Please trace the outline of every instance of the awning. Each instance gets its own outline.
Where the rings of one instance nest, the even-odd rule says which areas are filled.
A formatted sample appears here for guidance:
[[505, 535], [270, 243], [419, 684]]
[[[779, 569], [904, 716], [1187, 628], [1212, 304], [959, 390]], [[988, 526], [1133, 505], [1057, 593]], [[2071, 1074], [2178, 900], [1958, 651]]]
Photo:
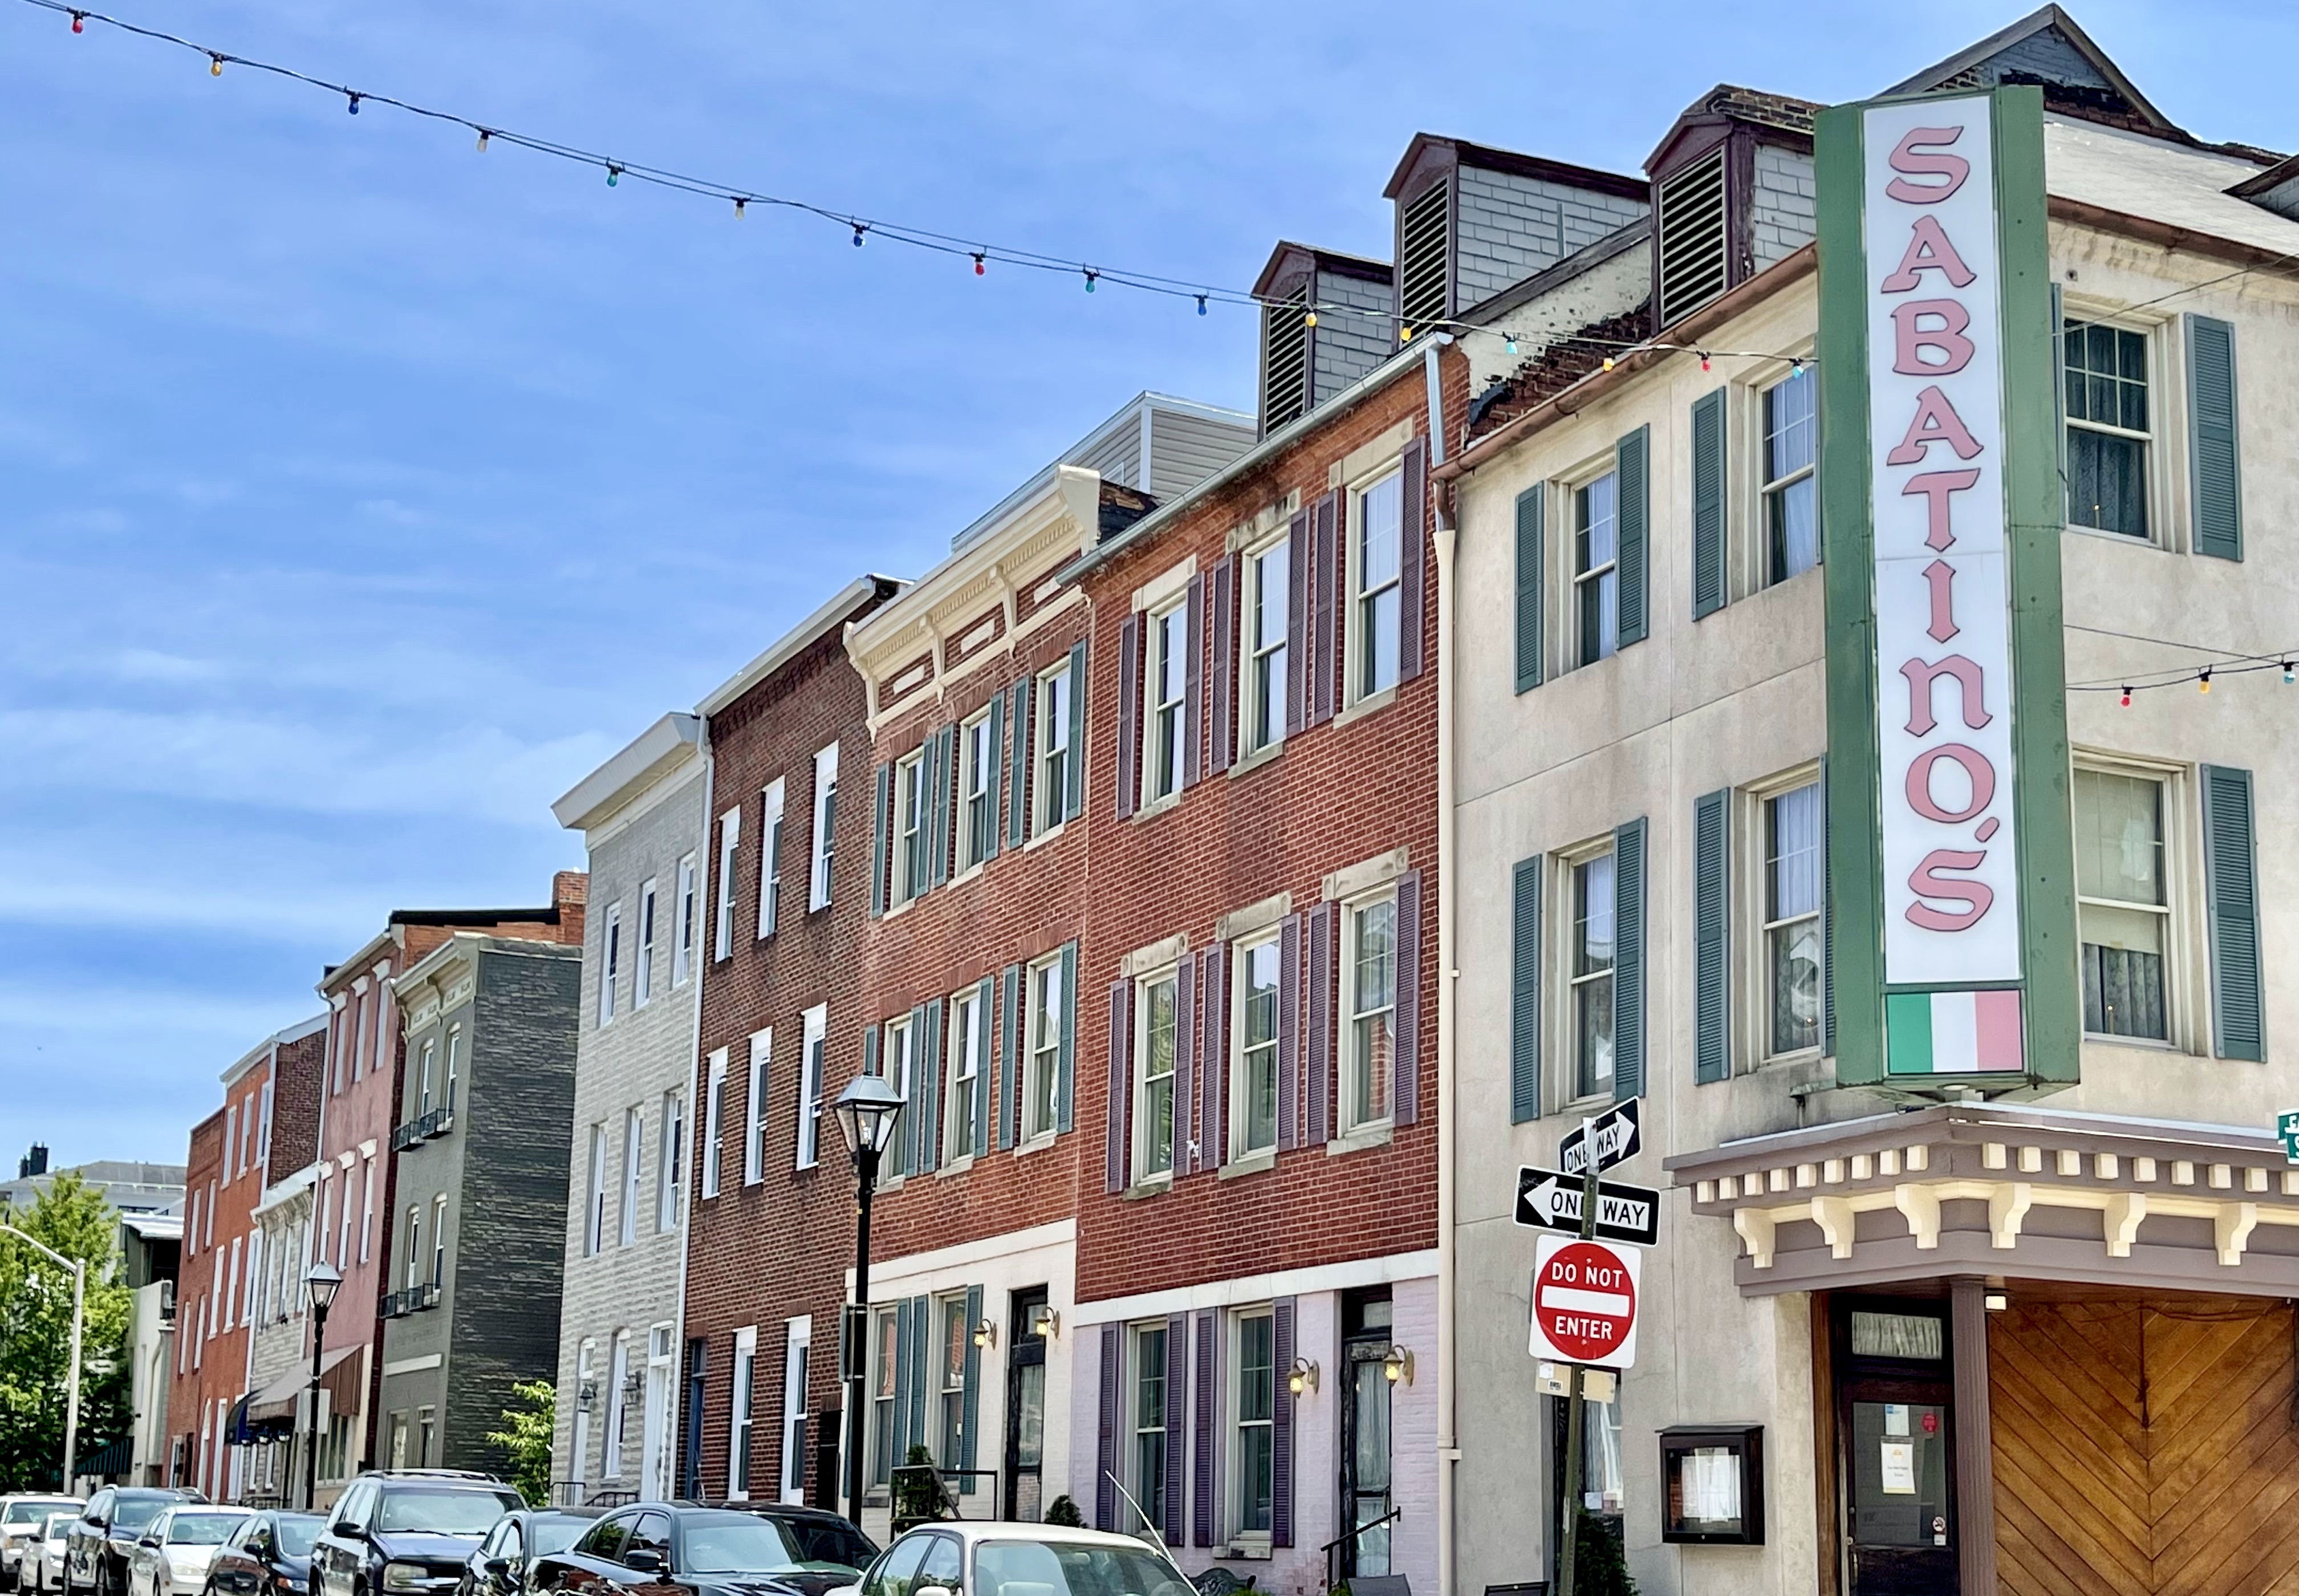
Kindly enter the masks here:
[[245, 1445], [253, 1443], [259, 1438], [250, 1431], [249, 1409], [252, 1397], [251, 1393], [243, 1395], [231, 1408], [224, 1426], [224, 1433], [228, 1444]]
[[[295, 1420], [298, 1402], [311, 1383], [309, 1370], [300, 1368], [283, 1375], [245, 1401], [245, 1421], [253, 1426], [268, 1427], [284, 1422], [292, 1426]], [[361, 1411], [364, 1395], [363, 1362], [356, 1360], [363, 1348], [352, 1345], [329, 1351], [322, 1358], [320, 1384], [328, 1393], [337, 1414]]]
[[126, 1475], [132, 1468], [133, 1438], [123, 1436], [110, 1442], [75, 1463], [75, 1473], [79, 1475], [110, 1479]]

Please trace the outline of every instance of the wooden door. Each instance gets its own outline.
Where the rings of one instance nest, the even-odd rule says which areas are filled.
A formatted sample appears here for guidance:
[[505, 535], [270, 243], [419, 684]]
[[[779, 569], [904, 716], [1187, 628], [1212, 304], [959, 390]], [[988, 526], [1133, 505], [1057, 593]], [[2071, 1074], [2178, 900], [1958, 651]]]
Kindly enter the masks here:
[[2293, 1309], [2284, 1301], [2246, 1298], [2078, 1296], [2043, 1301], [2014, 1291], [2012, 1308], [1990, 1316], [1989, 1370], [1999, 1589], [2004, 1596], [2064, 1596], [2073, 1592], [2172, 1596], [2265, 1596], [2299, 1591], [2299, 1424], [2295, 1426]]

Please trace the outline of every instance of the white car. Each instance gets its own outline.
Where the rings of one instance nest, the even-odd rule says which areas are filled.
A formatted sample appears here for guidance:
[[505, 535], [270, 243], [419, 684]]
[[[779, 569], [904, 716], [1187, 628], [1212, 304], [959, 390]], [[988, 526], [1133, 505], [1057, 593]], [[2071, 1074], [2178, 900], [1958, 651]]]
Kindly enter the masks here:
[[76, 1518], [84, 1505], [79, 1499], [58, 1494], [27, 1494], [0, 1496], [0, 1588], [14, 1588], [25, 1578], [25, 1557], [36, 1551], [38, 1534], [49, 1514], [67, 1510]]
[[38, 1596], [47, 1592], [62, 1592], [68, 1529], [79, 1517], [78, 1508], [48, 1513], [35, 1541], [28, 1542], [19, 1570], [19, 1591], [28, 1590]]
[[195, 1596], [203, 1589], [210, 1567], [221, 1545], [254, 1511], [249, 1509], [184, 1502], [164, 1509], [144, 1531], [130, 1561], [126, 1596]]
[[917, 1525], [901, 1534], [871, 1565], [858, 1585], [841, 1587], [831, 1596], [1197, 1596], [1189, 1578], [1162, 1548], [1132, 1536], [1031, 1523], [985, 1521], [939, 1521]]

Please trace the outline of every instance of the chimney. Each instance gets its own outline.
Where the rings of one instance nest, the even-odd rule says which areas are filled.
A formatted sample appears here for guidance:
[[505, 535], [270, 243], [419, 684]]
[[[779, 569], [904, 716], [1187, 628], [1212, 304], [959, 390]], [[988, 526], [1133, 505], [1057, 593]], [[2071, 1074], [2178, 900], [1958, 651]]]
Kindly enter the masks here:
[[552, 907], [559, 912], [558, 940], [563, 944], [580, 945], [584, 943], [588, 878], [584, 871], [560, 871], [554, 874], [552, 886]]
[[46, 1144], [36, 1143], [31, 1144], [27, 1155], [20, 1160], [19, 1179], [45, 1176], [48, 1172], [49, 1160], [49, 1150]]

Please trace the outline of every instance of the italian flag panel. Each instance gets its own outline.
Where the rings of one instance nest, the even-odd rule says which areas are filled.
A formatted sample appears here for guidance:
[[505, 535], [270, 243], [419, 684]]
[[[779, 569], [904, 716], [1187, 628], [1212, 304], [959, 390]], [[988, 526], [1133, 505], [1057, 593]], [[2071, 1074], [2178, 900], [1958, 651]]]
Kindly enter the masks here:
[[2023, 1068], [2021, 993], [2013, 990], [1888, 993], [1886, 999], [1887, 1073], [1896, 1076], [1954, 1073], [2017, 1073]]

